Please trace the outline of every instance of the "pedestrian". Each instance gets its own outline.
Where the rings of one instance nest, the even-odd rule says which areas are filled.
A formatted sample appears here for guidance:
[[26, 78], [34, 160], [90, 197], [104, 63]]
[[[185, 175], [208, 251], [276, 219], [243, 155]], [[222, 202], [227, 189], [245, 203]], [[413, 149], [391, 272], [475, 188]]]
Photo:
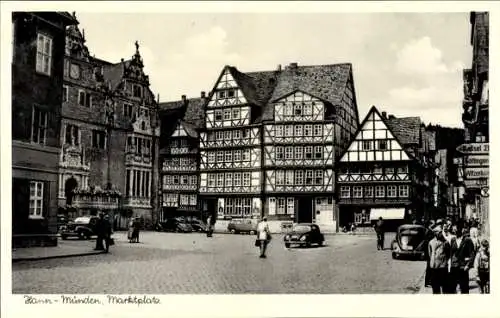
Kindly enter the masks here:
[[467, 236], [468, 230], [467, 228], [462, 228], [454, 227], [456, 230], [455, 237], [452, 238], [450, 247], [451, 257], [451, 262], [449, 274], [449, 288], [448, 293], [456, 294], [457, 288], [457, 284], [460, 288], [460, 294], [469, 294], [469, 271], [473, 266], [475, 250], [474, 249], [474, 245], [471, 239]]
[[384, 222], [382, 217], [379, 217], [379, 218], [375, 224], [374, 223], [374, 227], [377, 237], [377, 250], [384, 250], [384, 241], [385, 235]]
[[[431, 287], [431, 281], [430, 260], [430, 256], [427, 248], [425, 251], [426, 262], [425, 283], [425, 287]], [[428, 224], [426, 232], [426, 241], [429, 242], [434, 238], [435, 234], [433, 230], [435, 224], [435, 220], [431, 220], [427, 222]]]
[[105, 253], [109, 253], [109, 247], [111, 243], [112, 226], [108, 215], [107, 214], [103, 216], [102, 226], [102, 230], [103, 232], [102, 237], [104, 242], [105, 248], [104, 246]]
[[212, 237], [213, 228], [212, 227], [212, 217], [210, 216], [209, 215], [206, 221], [207, 222], [206, 225], [206, 233], [207, 237]]
[[133, 236], [134, 232], [135, 220], [134, 218], [130, 218], [129, 222], [128, 223], [128, 237], [129, 243], [133, 243], [134, 238]]
[[96, 246], [94, 250], [100, 251], [104, 250], [103, 241], [103, 234], [104, 236], [103, 225], [104, 221], [103, 218], [103, 213], [101, 212], [99, 212], [98, 217], [96, 224], [96, 231], [97, 237], [96, 242]]
[[134, 219], [133, 225], [132, 242], [139, 243], [139, 237], [141, 224], [139, 216]]
[[442, 227], [441, 225], [436, 225], [434, 230], [435, 237], [429, 242], [428, 247], [429, 260], [430, 272], [430, 277], [433, 294], [439, 294], [446, 293], [446, 283], [448, 275], [448, 262], [450, 254], [450, 246], [444, 237]]
[[478, 233], [478, 222], [474, 219], [472, 219], [470, 223], [471, 223], [469, 234], [471, 239], [474, 244], [475, 250], [477, 252], [481, 246]]
[[270, 242], [271, 238], [269, 227], [267, 220], [267, 217], [263, 217], [262, 221], [258, 223], [257, 228], [257, 236], [256, 245], [259, 247], [260, 251], [260, 258], [266, 258], [266, 254], [267, 246]]
[[481, 294], [490, 294], [490, 270], [489, 266], [490, 260], [489, 243], [487, 239], [483, 239], [481, 243], [481, 247], [477, 253], [474, 262], [474, 267], [476, 271], [477, 275], [476, 280], [480, 288]]

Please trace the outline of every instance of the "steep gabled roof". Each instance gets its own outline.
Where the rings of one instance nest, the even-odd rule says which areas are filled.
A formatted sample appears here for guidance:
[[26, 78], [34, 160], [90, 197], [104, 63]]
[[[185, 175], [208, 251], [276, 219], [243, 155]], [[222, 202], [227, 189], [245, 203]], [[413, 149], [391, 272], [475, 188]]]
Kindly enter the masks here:
[[409, 145], [414, 144], [418, 145], [420, 142], [420, 127], [422, 123], [420, 117], [408, 117], [400, 118], [395, 117], [391, 118], [383, 118], [383, 119], [388, 127], [399, 141], [401, 143], [405, 145]]
[[278, 77], [276, 86], [271, 97], [271, 101], [275, 101], [295, 91], [299, 90], [317, 97], [334, 105], [340, 103], [342, 97], [351, 73], [352, 65], [348, 63], [343, 64], [320, 65], [308, 66], [291, 66], [282, 71]]
[[226, 66], [248, 101], [252, 104], [259, 106], [264, 106], [268, 101], [271, 96], [276, 84], [277, 72], [273, 71], [254, 72], [242, 73], [232, 66]]

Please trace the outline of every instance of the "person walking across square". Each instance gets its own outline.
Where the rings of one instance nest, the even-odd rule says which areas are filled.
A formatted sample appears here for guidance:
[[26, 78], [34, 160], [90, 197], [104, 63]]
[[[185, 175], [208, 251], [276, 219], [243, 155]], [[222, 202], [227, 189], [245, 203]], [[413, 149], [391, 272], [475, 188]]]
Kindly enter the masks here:
[[375, 224], [374, 223], [374, 227], [377, 237], [377, 250], [383, 250], [384, 248], [384, 241], [385, 235], [384, 222], [381, 216], [379, 218]]

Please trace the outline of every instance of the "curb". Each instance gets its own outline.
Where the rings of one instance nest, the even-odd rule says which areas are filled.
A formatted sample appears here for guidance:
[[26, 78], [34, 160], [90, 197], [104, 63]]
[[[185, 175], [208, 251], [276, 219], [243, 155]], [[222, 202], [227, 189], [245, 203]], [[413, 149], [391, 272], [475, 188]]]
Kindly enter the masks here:
[[44, 260], [62, 258], [68, 258], [73, 257], [86, 256], [103, 254], [106, 252], [102, 251], [91, 252], [74, 254], [56, 255], [52, 256], [34, 257], [17, 258], [13, 258], [12, 261], [13, 263], [17, 262], [26, 261], [33, 261]]

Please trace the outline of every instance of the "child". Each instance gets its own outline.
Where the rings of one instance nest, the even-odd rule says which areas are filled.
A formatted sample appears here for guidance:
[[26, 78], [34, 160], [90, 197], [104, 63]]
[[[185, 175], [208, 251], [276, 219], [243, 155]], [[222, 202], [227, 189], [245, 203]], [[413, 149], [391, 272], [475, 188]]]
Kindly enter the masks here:
[[477, 273], [477, 277], [476, 279], [481, 290], [481, 294], [489, 294], [490, 273], [489, 266], [489, 241], [485, 239], [481, 241], [481, 246], [475, 258], [474, 265], [475, 270], [476, 269]]

